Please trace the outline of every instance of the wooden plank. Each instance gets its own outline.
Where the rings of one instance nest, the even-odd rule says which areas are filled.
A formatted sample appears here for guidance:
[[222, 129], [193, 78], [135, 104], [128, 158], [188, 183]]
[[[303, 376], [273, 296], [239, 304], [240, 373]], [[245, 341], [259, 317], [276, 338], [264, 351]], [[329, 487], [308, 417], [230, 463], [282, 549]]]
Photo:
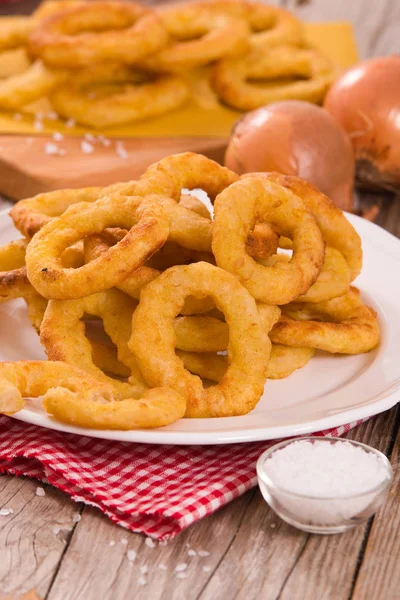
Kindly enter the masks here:
[[357, 577], [352, 600], [380, 600], [384, 598], [390, 600], [400, 597], [400, 572], [399, 567], [400, 545], [400, 471], [398, 467], [400, 463], [400, 431], [399, 429], [391, 457], [391, 462], [394, 469], [394, 479], [385, 508], [374, 519], [366, 547], [364, 557]]
[[[73, 518], [79, 509], [79, 505], [72, 503], [66, 495], [51, 487], [43, 486], [37, 481], [3, 475], [0, 479], [0, 508], [12, 509], [12, 513], [0, 517], [0, 592], [4, 594], [22, 595], [34, 587], [41, 597], [46, 593], [58, 564], [66, 548], [69, 536], [75, 524]], [[35, 493], [38, 487], [45, 488], [45, 496], [39, 496]]]
[[302, 19], [309, 21], [350, 21], [354, 27], [357, 43], [361, 58], [386, 55], [391, 53], [400, 51], [400, 40], [398, 26], [400, 19], [400, 2], [391, 0], [381, 0], [377, 2], [366, 2], [366, 0], [336, 0], [332, 2], [325, 0], [286, 0], [285, 7], [294, 12]]
[[[354, 571], [365, 533], [367, 527], [360, 527], [344, 535], [330, 536], [313, 536], [295, 529], [281, 521], [267, 505], [258, 491], [248, 508], [233, 542], [199, 599], [204, 600], [246, 600], [250, 598], [261, 598], [265, 600], [304, 598], [320, 598], [336, 600], [347, 600], [351, 588]], [[369, 443], [383, 450], [388, 446], [395, 417], [395, 409], [362, 425], [348, 437]]]
[[[196, 598], [226, 552], [244, 515], [252, 493], [249, 493], [185, 531], [165, 546], [148, 547], [143, 536], [127, 532], [117, 527], [97, 510], [90, 508], [84, 510], [82, 518], [75, 531], [47, 599], [52, 600], [112, 600], [126, 598], [138, 600], [156, 600], [160, 599], [177, 600]], [[210, 552], [210, 556], [190, 555], [189, 550]], [[180, 571], [175, 571], [177, 566], [187, 564], [187, 569]], [[132, 551], [138, 555], [134, 561], [130, 560]]]

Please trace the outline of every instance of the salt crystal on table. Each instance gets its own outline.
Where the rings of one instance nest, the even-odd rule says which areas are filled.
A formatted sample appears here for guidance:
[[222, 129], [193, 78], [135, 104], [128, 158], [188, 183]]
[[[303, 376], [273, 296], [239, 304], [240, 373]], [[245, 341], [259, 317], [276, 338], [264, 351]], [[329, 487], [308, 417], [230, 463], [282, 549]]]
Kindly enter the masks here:
[[187, 576], [187, 574], [183, 572], [180, 572], [176, 573], [176, 578], [181, 579], [185, 579]]
[[123, 538], [120, 540], [123, 545], [127, 545], [128, 544], [128, 540], [127, 538]]
[[109, 542], [109, 546], [115, 546], [116, 542], [113, 540], [112, 540]]
[[44, 126], [42, 122], [40, 121], [35, 121], [33, 124], [34, 129], [38, 131], [42, 131], [44, 128]]
[[62, 528], [59, 526], [55, 526], [53, 529], [53, 533], [56, 535], [58, 535], [58, 534], [61, 530]]
[[197, 552], [195, 550], [191, 549], [189, 549], [187, 553], [188, 553], [188, 555], [192, 557], [197, 555]]
[[167, 570], [167, 566], [166, 565], [161, 563], [158, 567], [160, 570]]
[[81, 515], [78, 513], [76, 513], [74, 514], [72, 519], [73, 523], [78, 523], [81, 519]]
[[186, 570], [188, 565], [186, 564], [188, 563], [179, 563], [175, 568], [175, 572], [181, 572]]
[[65, 122], [65, 126], [68, 128], [72, 128], [75, 127], [76, 123], [76, 121], [74, 119], [70, 118]]
[[147, 581], [144, 577], [140, 577], [138, 580], [139, 585], [143, 585], [141, 586], [147, 585]]
[[93, 134], [89, 133], [85, 133], [84, 135], [84, 139], [89, 142], [91, 143], [95, 143], [97, 141], [95, 136]]
[[128, 153], [123, 144], [123, 142], [118, 141], [116, 144], [116, 152], [119, 157], [123, 159], [129, 158], [128, 157]]
[[0, 516], [7, 516], [14, 513], [12, 512], [14, 512], [12, 508], [7, 508], [5, 507], [0, 509]]
[[211, 571], [211, 567], [207, 565], [204, 565], [202, 568], [204, 572], [209, 572]]
[[144, 565], [140, 567], [140, 571], [142, 574], [146, 574], [148, 572], [148, 568], [147, 565]]
[[111, 145], [111, 140], [110, 140], [106, 138], [102, 135], [99, 135], [97, 139], [103, 146], [108, 147]]
[[128, 560], [131, 562], [135, 561], [137, 555], [136, 551], [132, 550], [128, 550], [127, 555]]
[[200, 550], [198, 553], [200, 557], [206, 557], [210, 555], [210, 552], [206, 551]]
[[36, 496], [43, 497], [46, 495], [44, 488], [40, 487], [37, 487], [36, 490]]
[[168, 542], [167, 540], [163, 540], [159, 541], [159, 546], [167, 546]]
[[81, 143], [81, 151], [86, 154], [90, 154], [93, 153], [94, 149], [94, 146], [88, 142], [84, 140]]
[[150, 548], [155, 548], [156, 546], [156, 545], [153, 539], [148, 537], [147, 537], [145, 541], [146, 546], [148, 546]]
[[54, 132], [52, 136], [52, 138], [56, 141], [60, 141], [64, 140], [64, 135], [62, 133], [58, 132]]

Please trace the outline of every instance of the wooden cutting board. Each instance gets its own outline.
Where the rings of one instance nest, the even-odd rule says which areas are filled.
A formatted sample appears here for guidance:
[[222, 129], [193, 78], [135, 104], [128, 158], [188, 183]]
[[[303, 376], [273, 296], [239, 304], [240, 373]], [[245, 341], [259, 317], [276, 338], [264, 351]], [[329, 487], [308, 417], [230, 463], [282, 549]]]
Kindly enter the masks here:
[[[132, 138], [106, 141], [107, 146], [97, 140], [85, 139], [81, 137], [67, 137], [57, 142], [50, 136], [0, 135], [0, 194], [14, 200], [30, 197], [38, 193], [57, 189], [107, 185], [115, 182], [133, 179], [141, 175], [148, 165], [170, 154], [188, 151], [201, 153], [222, 163], [227, 140], [223, 138], [199, 137]], [[51, 154], [56, 150], [62, 154]]]

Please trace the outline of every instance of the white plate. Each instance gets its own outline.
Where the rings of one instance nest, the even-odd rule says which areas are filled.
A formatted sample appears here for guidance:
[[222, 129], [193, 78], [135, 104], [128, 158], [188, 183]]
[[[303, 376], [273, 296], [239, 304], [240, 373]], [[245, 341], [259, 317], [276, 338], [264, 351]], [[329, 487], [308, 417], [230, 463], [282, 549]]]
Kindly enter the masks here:
[[[364, 269], [356, 283], [361, 289], [364, 300], [378, 311], [383, 341], [377, 350], [364, 355], [348, 356], [321, 354], [312, 359], [307, 366], [283, 381], [267, 381], [264, 394], [254, 411], [243, 417], [208, 419], [183, 419], [170, 426], [154, 430], [116, 431], [91, 430], [61, 424], [45, 414], [38, 401], [28, 401], [25, 409], [14, 416], [20, 420], [56, 430], [115, 440], [161, 444], [215, 444], [264, 440], [300, 435], [338, 426], [379, 413], [392, 407], [400, 398], [400, 316], [397, 305], [400, 292], [400, 241], [378, 226], [354, 216], [348, 216], [362, 237], [364, 253]], [[45, 355], [28, 320], [24, 301], [19, 300], [0, 304], [0, 360], [44, 359]], [[0, 214], [0, 246], [18, 236], [6, 212]]]

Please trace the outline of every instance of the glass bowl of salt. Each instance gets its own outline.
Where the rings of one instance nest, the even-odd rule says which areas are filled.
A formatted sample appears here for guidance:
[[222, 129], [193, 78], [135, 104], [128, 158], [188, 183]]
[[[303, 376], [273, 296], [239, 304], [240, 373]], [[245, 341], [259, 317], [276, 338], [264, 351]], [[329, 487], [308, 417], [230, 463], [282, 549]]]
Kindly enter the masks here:
[[272, 446], [260, 456], [257, 462], [257, 471], [258, 481], [263, 497], [273, 510], [286, 522], [304, 531], [312, 533], [326, 534], [341, 533], [368, 520], [385, 502], [393, 477], [392, 468], [386, 456], [377, 450], [364, 444], [346, 439], [327, 437], [304, 437], [285, 441]]

